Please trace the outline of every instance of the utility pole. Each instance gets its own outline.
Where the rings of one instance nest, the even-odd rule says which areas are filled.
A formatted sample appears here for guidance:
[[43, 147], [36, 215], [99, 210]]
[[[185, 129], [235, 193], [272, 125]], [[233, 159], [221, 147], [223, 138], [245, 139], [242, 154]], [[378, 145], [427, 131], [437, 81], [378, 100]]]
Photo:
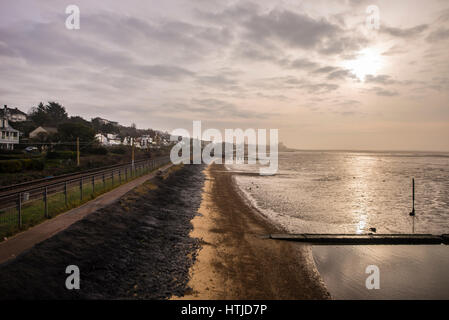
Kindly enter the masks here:
[[130, 138], [132, 139], [132, 168], [134, 171], [134, 138]]
[[80, 164], [80, 158], [79, 143], [79, 137], [77, 137], [77, 142], [76, 140], [77, 146], [77, 165], [79, 168]]

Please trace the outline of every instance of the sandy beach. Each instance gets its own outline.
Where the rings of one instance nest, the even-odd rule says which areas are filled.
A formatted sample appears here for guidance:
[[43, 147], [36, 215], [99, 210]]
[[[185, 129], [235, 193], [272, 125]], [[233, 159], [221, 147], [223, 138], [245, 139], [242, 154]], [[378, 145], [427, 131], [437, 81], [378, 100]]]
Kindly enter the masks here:
[[197, 255], [196, 262], [190, 270], [190, 279], [188, 285], [191, 289], [182, 299], [329, 299], [330, 297], [314, 265], [310, 247], [302, 244], [270, 240], [261, 237], [269, 233], [277, 232], [281, 230], [269, 222], [242, 197], [236, 188], [232, 178], [234, 173], [227, 170], [224, 165], [213, 164], [205, 170], [206, 179], [200, 208], [196, 217], [192, 220], [193, 228], [191, 237], [200, 239], [201, 247]]

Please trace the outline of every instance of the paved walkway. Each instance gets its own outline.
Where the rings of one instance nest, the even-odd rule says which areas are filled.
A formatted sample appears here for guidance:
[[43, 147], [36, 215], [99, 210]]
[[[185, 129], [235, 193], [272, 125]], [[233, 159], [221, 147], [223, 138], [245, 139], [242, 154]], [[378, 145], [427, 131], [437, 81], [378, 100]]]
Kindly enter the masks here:
[[[70, 210], [31, 228], [12, 237], [7, 240], [0, 243], [0, 264], [16, 257], [23, 252], [31, 248], [36, 244], [45, 240], [65, 229], [74, 223], [80, 220], [89, 214], [114, 202], [131, 190], [156, 176], [156, 171], [141, 177], [137, 178], [98, 197], [76, 208]], [[171, 163], [160, 168], [159, 170], [165, 170], [172, 166]]]

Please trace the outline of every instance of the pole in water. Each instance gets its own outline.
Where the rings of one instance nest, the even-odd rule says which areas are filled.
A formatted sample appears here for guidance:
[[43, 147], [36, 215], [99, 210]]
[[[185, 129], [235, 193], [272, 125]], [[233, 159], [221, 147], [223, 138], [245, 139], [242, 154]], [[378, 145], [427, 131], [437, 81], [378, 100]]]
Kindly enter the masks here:
[[412, 231], [414, 234], [415, 224], [415, 182], [413, 177], [412, 179], [412, 210], [409, 214], [412, 218], [412, 223], [413, 223], [412, 227]]

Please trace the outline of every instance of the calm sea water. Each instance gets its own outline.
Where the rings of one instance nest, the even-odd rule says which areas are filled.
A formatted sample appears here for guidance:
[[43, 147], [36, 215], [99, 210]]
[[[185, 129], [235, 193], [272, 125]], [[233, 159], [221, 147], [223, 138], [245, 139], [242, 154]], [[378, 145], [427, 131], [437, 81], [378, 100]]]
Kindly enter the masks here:
[[[412, 233], [412, 221], [409, 215], [412, 204], [412, 178], [415, 178], [416, 197], [415, 208], [416, 212], [415, 233], [449, 233], [449, 153], [368, 152], [313, 152], [279, 153], [279, 173], [274, 176], [258, 176], [258, 165], [229, 165], [228, 169], [243, 173], [236, 176], [236, 183], [251, 203], [271, 220], [293, 233], [368, 233], [370, 227], [375, 227], [378, 233]], [[447, 246], [420, 246], [414, 247], [400, 246], [320, 247], [313, 248], [315, 262], [332, 295], [337, 298], [449, 298], [449, 276], [442, 277], [445, 272], [434, 271], [436, 265], [439, 270], [449, 270], [449, 250]], [[376, 263], [384, 274], [383, 290], [378, 291], [368, 290], [364, 286], [366, 277], [363, 266]], [[404, 277], [394, 277], [395, 272], [410, 276], [415, 275], [415, 281], [404, 283]]]

